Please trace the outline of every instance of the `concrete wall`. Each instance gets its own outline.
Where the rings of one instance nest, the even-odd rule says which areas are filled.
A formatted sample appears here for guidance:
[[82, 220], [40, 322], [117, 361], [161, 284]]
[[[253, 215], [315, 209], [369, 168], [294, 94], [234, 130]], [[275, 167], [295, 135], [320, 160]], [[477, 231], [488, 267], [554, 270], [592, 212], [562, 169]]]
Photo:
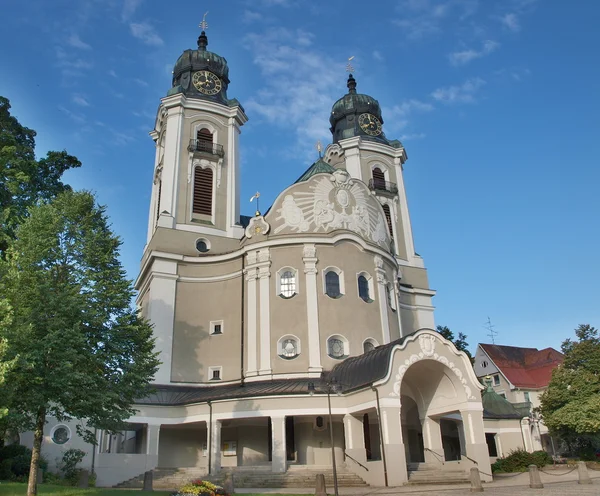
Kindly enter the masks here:
[[204, 424], [200, 426], [196, 424], [187, 425], [186, 424], [175, 426], [162, 426], [160, 432], [158, 458], [158, 466], [164, 468], [187, 467], [208, 467], [208, 457], [203, 455], [203, 447], [207, 440], [206, 427]]

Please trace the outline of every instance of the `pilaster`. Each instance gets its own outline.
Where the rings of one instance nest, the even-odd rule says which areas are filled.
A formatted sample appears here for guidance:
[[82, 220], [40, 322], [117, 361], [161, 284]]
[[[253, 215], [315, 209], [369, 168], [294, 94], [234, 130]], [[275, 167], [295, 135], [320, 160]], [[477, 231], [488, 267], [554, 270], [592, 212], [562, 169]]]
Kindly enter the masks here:
[[267, 375], [271, 374], [271, 344], [270, 321], [270, 290], [269, 286], [270, 272], [270, 252], [269, 248], [264, 248], [258, 251], [258, 271], [260, 298], [260, 305], [259, 309], [260, 321], [260, 354], [259, 375]]
[[424, 457], [426, 463], [439, 464], [445, 460], [445, 456], [442, 442], [440, 421], [427, 417], [422, 420], [422, 426], [424, 446]]
[[272, 441], [272, 472], [277, 473], [282, 473], [286, 472], [287, 466], [286, 431], [286, 426], [285, 417], [271, 417]]
[[402, 435], [400, 407], [380, 407], [381, 418], [380, 419], [383, 438], [381, 441], [381, 448], [384, 450], [387, 467], [388, 486], [399, 486], [406, 483], [408, 479], [405, 448], [403, 441]]
[[178, 106], [169, 108], [166, 125], [166, 129], [164, 157], [164, 168], [162, 174], [162, 182], [160, 202], [160, 212], [166, 211], [175, 219], [177, 215], [176, 208], [178, 204], [178, 181], [180, 165], [180, 153], [183, 128], [183, 107]]
[[467, 456], [476, 462], [480, 472], [482, 480], [491, 482], [492, 478], [485, 474], [491, 474], [491, 468], [485, 435], [483, 419], [483, 408], [480, 402], [471, 408], [459, 411], [463, 420], [463, 425], [466, 444], [466, 452]]
[[303, 250], [303, 258], [305, 278], [305, 283], [307, 299], [307, 319], [308, 333], [309, 373], [321, 373], [322, 369], [321, 361], [320, 338], [318, 312], [317, 277], [317, 270], [316, 266], [318, 259], [316, 256], [316, 248], [314, 244], [305, 244]]
[[386, 273], [383, 266], [383, 260], [381, 256], [377, 255], [374, 258], [378, 297], [381, 322], [382, 336], [382, 344], [386, 344], [390, 342], [390, 331], [387, 307], [388, 304], [386, 290], [387, 280]]
[[255, 252], [251, 252], [246, 255], [247, 264], [248, 268], [245, 269], [245, 278], [247, 285], [246, 295], [247, 301], [247, 341], [246, 345], [247, 351], [247, 361], [245, 375], [248, 377], [257, 375], [258, 371], [257, 360], [258, 343], [257, 328], [257, 284], [258, 270], [255, 266], [257, 257]]
[[221, 469], [221, 421], [213, 419], [212, 423], [212, 427], [208, 441], [211, 451], [211, 461], [210, 472], [212, 476], [219, 473]]

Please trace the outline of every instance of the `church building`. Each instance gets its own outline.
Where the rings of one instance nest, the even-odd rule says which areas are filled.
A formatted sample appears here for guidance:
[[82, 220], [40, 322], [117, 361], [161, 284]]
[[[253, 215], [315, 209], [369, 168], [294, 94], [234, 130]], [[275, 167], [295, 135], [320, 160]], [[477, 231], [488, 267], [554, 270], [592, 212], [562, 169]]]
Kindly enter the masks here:
[[[161, 100], [152, 134], [156, 150], [147, 239], [136, 284], [140, 312], [152, 322], [161, 365], [153, 380], [157, 392], [136, 402], [137, 414], [130, 419], [130, 430], [117, 435], [98, 431], [98, 444], [90, 458], [100, 486], [112, 486], [154, 469], [156, 481], [178, 470], [196, 477], [217, 477], [227, 471], [265, 478], [269, 475], [337, 468], [337, 475], [353, 475], [374, 486], [401, 485], [421, 471], [444, 472], [445, 481], [479, 467], [482, 480], [490, 480], [490, 435], [486, 436], [482, 390], [468, 357], [435, 331], [433, 297], [423, 259], [415, 251], [403, 173], [408, 154], [400, 141], [386, 136], [382, 110], [376, 98], [358, 92], [356, 79], [350, 74], [330, 112], [331, 142], [319, 158], [279, 195], [267, 212], [248, 217], [240, 215], [240, 134], [248, 118], [241, 103], [228, 95], [229, 67], [224, 57], [208, 50], [208, 38], [203, 30], [196, 49], [184, 51], [174, 65], [171, 88]], [[520, 440], [519, 420], [514, 420], [515, 444]], [[45, 441], [52, 444], [57, 425]]]

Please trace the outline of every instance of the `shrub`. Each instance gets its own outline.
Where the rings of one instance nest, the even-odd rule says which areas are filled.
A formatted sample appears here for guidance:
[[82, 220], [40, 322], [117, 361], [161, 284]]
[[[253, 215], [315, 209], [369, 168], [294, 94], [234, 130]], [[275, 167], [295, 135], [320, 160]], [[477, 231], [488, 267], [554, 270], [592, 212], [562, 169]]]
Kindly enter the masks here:
[[[0, 479], [23, 480], [27, 480], [29, 473], [32, 453], [30, 449], [22, 445], [9, 445], [0, 449]], [[48, 466], [48, 462], [44, 457], [40, 456], [38, 465], [42, 470], [46, 470]], [[8, 469], [12, 473], [8, 477]]]
[[538, 451], [530, 453], [522, 449], [518, 449], [510, 452], [506, 457], [497, 459], [497, 460], [492, 466], [493, 473], [524, 472], [528, 470], [529, 465], [535, 465], [541, 468], [546, 465], [552, 463], [552, 458], [544, 451]]
[[224, 495], [225, 493], [224, 489], [220, 486], [218, 486], [206, 480], [197, 479], [190, 482], [191, 483], [186, 484], [179, 489], [176, 494], [180, 496], [186, 495], [187, 496], [197, 496], [205, 494], [212, 496], [220, 495]]
[[0, 463], [0, 480], [11, 480], [14, 478], [14, 474], [13, 474], [11, 469], [12, 467], [12, 460], [10, 459], [3, 459]]
[[77, 482], [79, 471], [76, 466], [82, 461], [85, 456], [85, 452], [79, 449], [71, 448], [63, 453], [61, 466], [61, 470], [64, 474], [65, 479], [73, 480], [73, 479]]
[[31, 450], [25, 446], [17, 444], [13, 444], [0, 448], [0, 461], [14, 458], [20, 455], [26, 455], [31, 456]]

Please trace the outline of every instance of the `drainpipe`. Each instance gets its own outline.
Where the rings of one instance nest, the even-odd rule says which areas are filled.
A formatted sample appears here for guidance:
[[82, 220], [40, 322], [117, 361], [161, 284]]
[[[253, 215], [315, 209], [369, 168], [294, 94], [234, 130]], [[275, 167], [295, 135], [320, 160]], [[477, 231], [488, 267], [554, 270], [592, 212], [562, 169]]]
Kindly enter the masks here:
[[211, 401], [207, 401], [209, 409], [209, 422], [207, 435], [208, 439], [208, 447], [207, 445], [208, 453], [208, 474], [211, 475], [212, 442], [212, 405]]
[[382, 421], [380, 407], [380, 403], [378, 390], [371, 384], [371, 389], [375, 392], [376, 398], [377, 410], [379, 429], [380, 441], [382, 457], [384, 473], [385, 486], [388, 487], [388, 477], [386, 457], [385, 450], [385, 441], [383, 436]]
[[[92, 446], [93, 450], [92, 453], [91, 470], [91, 474], [94, 474], [95, 472], [95, 464], [96, 446], [98, 445], [94, 444]], [[97, 428], [95, 428], [94, 431], [94, 438], [96, 441], [97, 442], [98, 441], [97, 436]]]
[[244, 376], [244, 326], [245, 322], [244, 318], [245, 306], [245, 279], [244, 272], [245, 264], [244, 255], [242, 252], [242, 259], [241, 282], [241, 339], [240, 362], [240, 384], [243, 388], [245, 379]]

